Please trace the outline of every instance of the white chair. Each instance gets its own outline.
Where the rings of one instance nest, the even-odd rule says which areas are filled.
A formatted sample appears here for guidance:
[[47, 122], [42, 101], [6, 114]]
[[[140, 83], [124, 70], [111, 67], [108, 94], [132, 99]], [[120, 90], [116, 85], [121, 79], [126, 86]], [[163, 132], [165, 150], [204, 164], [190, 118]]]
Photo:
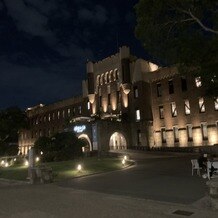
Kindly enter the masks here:
[[199, 175], [201, 175], [200, 170], [203, 168], [199, 167], [199, 164], [197, 159], [196, 159], [191, 159], [192, 169], [192, 177], [194, 173], [194, 169], [195, 170], [197, 171], [197, 175], [201, 176]]

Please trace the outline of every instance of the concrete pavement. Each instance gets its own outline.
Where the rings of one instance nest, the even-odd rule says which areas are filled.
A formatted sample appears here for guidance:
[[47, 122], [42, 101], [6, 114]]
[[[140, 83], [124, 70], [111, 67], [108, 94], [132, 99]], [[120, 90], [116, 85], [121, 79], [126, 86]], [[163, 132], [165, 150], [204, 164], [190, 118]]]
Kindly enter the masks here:
[[1, 202], [0, 207], [0, 217], [3, 218], [7, 217], [18, 218], [61, 218], [76, 217], [80, 218], [87, 217], [105, 218], [110, 217], [121, 218], [125, 217], [129, 218], [142, 217], [154, 218], [175, 217], [187, 217], [185, 216], [173, 214], [176, 211], [185, 211], [188, 213], [192, 213], [190, 217], [203, 218], [213, 218], [217, 217], [217, 212], [203, 209], [201, 209], [197, 206], [193, 205], [185, 205], [148, 200], [142, 199], [132, 198], [124, 196], [115, 195], [86, 191], [72, 189], [59, 187], [54, 184], [48, 185], [28, 185], [10, 186], [6, 189], [5, 187], [0, 189]]

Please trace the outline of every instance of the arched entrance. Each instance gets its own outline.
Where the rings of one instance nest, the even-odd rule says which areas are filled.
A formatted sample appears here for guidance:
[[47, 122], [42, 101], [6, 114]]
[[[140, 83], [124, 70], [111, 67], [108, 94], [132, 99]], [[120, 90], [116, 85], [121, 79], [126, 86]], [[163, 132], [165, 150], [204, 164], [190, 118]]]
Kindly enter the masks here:
[[115, 132], [111, 135], [109, 143], [110, 150], [116, 150], [127, 149], [127, 145], [125, 137], [123, 136], [124, 135], [118, 132]]
[[88, 152], [92, 151], [92, 147], [91, 142], [88, 136], [89, 135], [83, 134], [82, 134], [78, 136], [79, 139], [83, 139], [86, 143], [87, 144], [83, 147], [82, 148], [83, 153], [84, 152]]

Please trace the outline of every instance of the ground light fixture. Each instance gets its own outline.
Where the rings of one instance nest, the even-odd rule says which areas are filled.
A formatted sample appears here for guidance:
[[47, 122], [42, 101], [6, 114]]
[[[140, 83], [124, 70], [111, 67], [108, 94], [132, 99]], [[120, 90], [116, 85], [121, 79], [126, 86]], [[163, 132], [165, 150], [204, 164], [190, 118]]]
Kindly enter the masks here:
[[16, 158], [14, 158], [13, 160], [15, 163], [16, 159]]
[[40, 158], [38, 157], [36, 157], [35, 161], [38, 162], [39, 162]]
[[125, 166], [126, 161], [124, 158], [122, 161], [123, 166], [124, 164]]
[[43, 151], [41, 151], [40, 154], [43, 155]]
[[4, 165], [5, 163], [5, 161], [3, 159], [1, 162], [1, 165]]
[[26, 160], [24, 164], [26, 166], [30, 165], [28, 164], [30, 163]]
[[7, 167], [9, 166], [8, 162], [6, 162], [4, 166]]
[[81, 164], [78, 164], [77, 167], [78, 172], [79, 172], [83, 169], [82, 168]]
[[126, 161], [127, 160], [127, 156], [125, 155], [123, 159]]

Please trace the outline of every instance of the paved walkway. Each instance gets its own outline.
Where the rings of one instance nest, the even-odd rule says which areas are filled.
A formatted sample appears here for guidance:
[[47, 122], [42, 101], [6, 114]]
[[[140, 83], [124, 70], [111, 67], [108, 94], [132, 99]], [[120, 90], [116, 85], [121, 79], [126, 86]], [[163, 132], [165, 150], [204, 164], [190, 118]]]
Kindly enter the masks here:
[[93, 217], [99, 218], [106, 217], [121, 218], [125, 217], [129, 218], [142, 217], [154, 218], [175, 217], [186, 217], [180, 215], [172, 214], [176, 211], [185, 211], [193, 214], [189, 217], [204, 218], [213, 218], [217, 217], [217, 212], [205, 210], [195, 206], [186, 206], [179, 204], [168, 203], [127, 197], [100, 193], [88, 191], [77, 190], [59, 187], [53, 184], [49, 185], [36, 185], [10, 186], [7, 188], [0, 188], [1, 201], [0, 208], [0, 217], [3, 218], [9, 217], [20, 218], [61, 218], [76, 217], [80, 218]]

